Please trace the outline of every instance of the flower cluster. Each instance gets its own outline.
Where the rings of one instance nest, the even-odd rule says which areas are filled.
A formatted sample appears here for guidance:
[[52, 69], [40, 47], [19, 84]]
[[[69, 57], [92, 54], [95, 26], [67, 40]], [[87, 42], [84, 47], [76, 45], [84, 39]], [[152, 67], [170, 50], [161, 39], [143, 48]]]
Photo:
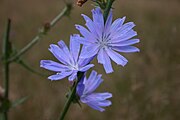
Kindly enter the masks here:
[[132, 22], [125, 23], [125, 17], [116, 19], [113, 23], [113, 19], [112, 10], [110, 11], [106, 22], [103, 17], [103, 13], [99, 7], [92, 10], [92, 20], [87, 16], [83, 14], [82, 15], [86, 23], [86, 27], [79, 25], [75, 25], [77, 30], [78, 30], [82, 36], [77, 34], [70, 37], [70, 43], [69, 50], [66, 45], [62, 40], [57, 43], [59, 45], [51, 44], [49, 49], [52, 54], [56, 57], [59, 62], [55, 62], [50, 60], [41, 60], [40, 65], [44, 68], [56, 72], [56, 74], [48, 77], [48, 79], [53, 80], [59, 80], [68, 77], [69, 81], [74, 81], [78, 78], [77, 73], [81, 72], [85, 73], [83, 78], [81, 79], [77, 85], [76, 94], [81, 102], [86, 104], [96, 110], [104, 111], [104, 107], [111, 105], [111, 101], [107, 100], [107, 99], [112, 97], [112, 94], [107, 92], [101, 93], [94, 93], [95, 90], [103, 81], [101, 77], [103, 75], [98, 75], [96, 71], [92, 71], [88, 78], [85, 77], [87, 71], [95, 65], [90, 64], [93, 58], [97, 57], [98, 63], [102, 64], [104, 68], [106, 73], [112, 73], [113, 69], [111, 64], [111, 60], [119, 65], [124, 66], [127, 64], [128, 60], [119, 53], [123, 53], [139, 52], [138, 48], [131, 45], [139, 42], [139, 39], [133, 38], [138, 34], [132, 28], [136, 25]]

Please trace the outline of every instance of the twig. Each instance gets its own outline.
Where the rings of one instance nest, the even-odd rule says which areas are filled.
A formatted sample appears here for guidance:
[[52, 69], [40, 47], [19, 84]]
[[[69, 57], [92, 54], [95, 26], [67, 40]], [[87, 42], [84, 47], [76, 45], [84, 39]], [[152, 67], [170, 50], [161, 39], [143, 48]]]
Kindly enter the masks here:
[[72, 8], [71, 4], [67, 4], [65, 8], [60, 12], [61, 13], [57, 15], [50, 23], [46, 23], [41, 29], [37, 35], [31, 40], [33, 41], [31, 41], [23, 48], [16, 54], [7, 61], [11, 62], [16, 60], [25, 53], [31, 48], [45, 35], [46, 35], [47, 32], [54, 26], [55, 26], [60, 19], [67, 14], [68, 14], [68, 13]]
[[33, 73], [42, 77], [48, 77], [48, 75], [40, 72], [36, 70], [31, 67], [30, 68], [30, 64], [29, 66], [24, 60], [18, 60], [17, 63], [21, 65], [28, 70]]

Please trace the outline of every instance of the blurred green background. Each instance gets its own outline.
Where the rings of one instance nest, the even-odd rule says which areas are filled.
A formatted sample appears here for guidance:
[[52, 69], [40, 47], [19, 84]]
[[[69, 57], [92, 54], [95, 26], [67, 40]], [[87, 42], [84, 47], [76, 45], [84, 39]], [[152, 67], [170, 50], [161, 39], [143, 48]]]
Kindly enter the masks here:
[[[114, 4], [114, 19], [120, 17], [126, 16], [127, 18], [126, 22], [130, 21], [134, 21], [136, 25], [135, 29], [138, 33], [138, 37], [141, 41], [137, 46], [141, 51], [140, 53], [130, 54], [125, 54], [129, 61], [129, 62], [124, 68], [113, 63], [114, 73], [106, 75], [102, 66], [97, 64], [97, 60], [94, 60], [95, 65], [94, 69], [103, 74], [104, 82], [97, 91], [99, 92], [108, 91], [113, 93], [112, 106], [108, 107], [105, 112], [101, 113], [92, 109], [84, 104], [81, 109], [77, 104], [72, 105], [66, 117], [67, 120], [180, 120], [180, 0], [116, 0]], [[28, 94], [30, 97], [27, 102], [9, 111], [10, 120], [56, 120], [58, 117], [66, 100], [65, 95], [69, 86], [67, 79], [52, 82], [44, 78], [31, 73], [18, 64], [14, 63], [10, 65], [10, 99], [15, 100]], [[2, 36], [5, 26], [6, 20], [9, 16], [12, 20], [11, 40], [14, 45], [19, 49], [26, 45], [36, 34], [38, 32], [38, 28], [44, 23], [51, 20], [66, 6], [62, 0], [0, 0], [0, 45], [2, 45]], [[77, 7], [74, 3], [74, 8], [71, 13], [70, 17], [65, 17], [52, 29], [48, 35], [44, 38], [28, 52], [23, 57], [32, 67], [43, 73], [52, 74], [48, 71], [40, 68], [38, 63], [42, 59], [55, 59], [48, 50], [49, 44], [56, 43], [62, 38], [68, 45], [69, 41], [69, 34], [78, 33], [74, 26], [76, 23], [84, 25], [84, 21], [80, 14], [83, 13], [91, 16], [92, 3], [89, 1], [82, 7]], [[2, 69], [0, 72], [0, 85], [2, 85]], [[0, 66], [2, 68], [2, 60]]]

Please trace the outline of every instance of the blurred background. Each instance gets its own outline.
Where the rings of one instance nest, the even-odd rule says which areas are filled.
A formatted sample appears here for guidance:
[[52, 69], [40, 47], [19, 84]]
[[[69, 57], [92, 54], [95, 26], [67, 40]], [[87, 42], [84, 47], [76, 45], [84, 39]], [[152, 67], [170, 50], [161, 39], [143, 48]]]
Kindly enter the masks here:
[[[92, 109], [86, 105], [83, 104], [81, 109], [76, 103], [72, 105], [66, 117], [66, 120], [149, 120], [180, 120], [180, 0], [116, 0], [114, 4], [114, 19], [125, 16], [127, 17], [126, 22], [131, 21], [135, 22], [136, 26], [135, 29], [138, 33], [138, 37], [141, 41], [137, 46], [141, 51], [140, 53], [128, 54], [123, 55], [128, 58], [129, 62], [124, 68], [113, 63], [114, 73], [106, 75], [102, 66], [102, 65], [97, 64], [97, 60], [92, 61], [97, 65], [92, 69], [94, 69], [103, 74], [104, 83], [96, 90], [99, 92], [108, 91], [113, 93], [112, 106], [106, 108], [105, 112], [101, 113]], [[17, 107], [10, 110], [9, 112], [10, 120], [56, 120], [59, 116], [66, 99], [65, 94], [68, 90], [69, 85], [67, 79], [50, 82], [47, 78], [41, 77], [31, 73], [18, 64], [14, 63], [10, 65], [10, 99], [13, 100], [29, 95], [29, 99], [24, 103]], [[26, 45], [37, 33], [42, 24], [53, 19], [65, 6], [64, 2], [61, 0], [0, 0], [0, 45], [2, 45], [2, 36], [5, 26], [6, 21], [8, 17], [12, 19], [11, 42], [19, 49]], [[80, 14], [83, 13], [91, 16], [92, 3], [89, 1], [82, 7], [78, 7], [75, 5], [76, 1], [71, 1], [75, 3], [70, 17], [65, 17], [50, 31], [48, 35], [44, 38], [23, 56], [24, 60], [28, 62], [30, 66], [39, 71], [49, 75], [54, 74], [39, 67], [39, 61], [43, 59], [55, 59], [52, 54], [48, 51], [49, 44], [56, 43], [62, 39], [69, 45], [69, 34], [78, 33], [73, 24], [80, 24], [84, 25], [84, 21]], [[0, 72], [0, 84], [2, 87], [2, 70]], [[2, 68], [2, 60], [0, 66]]]

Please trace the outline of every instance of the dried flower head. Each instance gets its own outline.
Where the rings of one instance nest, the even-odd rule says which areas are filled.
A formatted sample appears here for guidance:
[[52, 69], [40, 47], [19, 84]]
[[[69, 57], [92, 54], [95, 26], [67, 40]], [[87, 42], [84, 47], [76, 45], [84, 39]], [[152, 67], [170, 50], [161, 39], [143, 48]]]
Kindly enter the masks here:
[[87, 3], [87, 0], [78, 0], [77, 3], [77, 5], [81, 7], [86, 1]]

